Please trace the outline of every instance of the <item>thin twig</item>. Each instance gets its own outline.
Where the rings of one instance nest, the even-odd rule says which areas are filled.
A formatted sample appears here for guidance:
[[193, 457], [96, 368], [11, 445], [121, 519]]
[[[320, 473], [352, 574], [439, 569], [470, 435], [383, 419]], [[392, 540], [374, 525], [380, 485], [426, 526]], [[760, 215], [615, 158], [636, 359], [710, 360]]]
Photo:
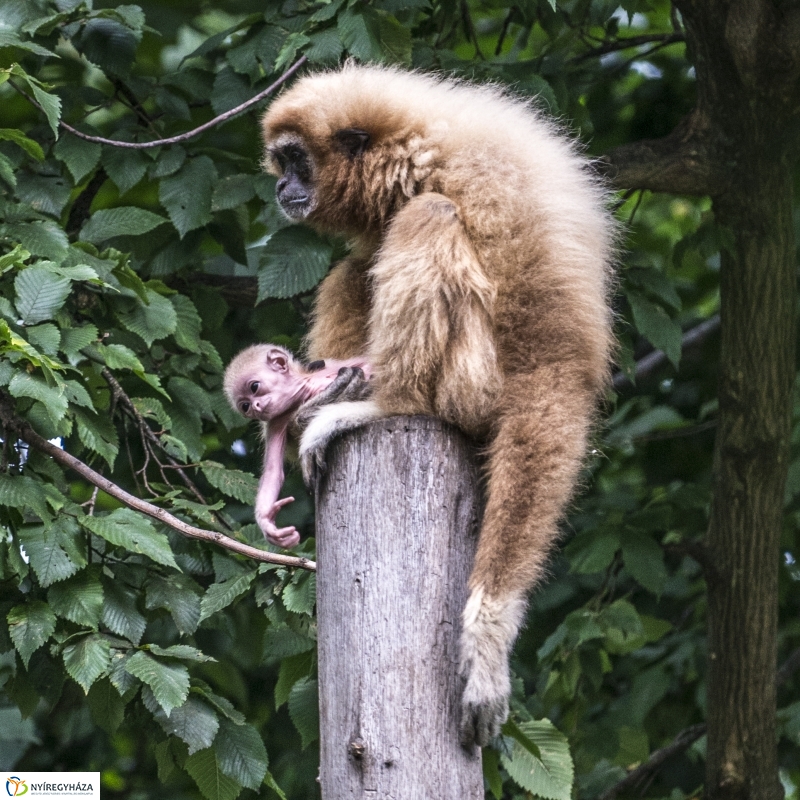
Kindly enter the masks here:
[[94, 470], [83, 462], [40, 436], [25, 422], [15, 415], [9, 398], [0, 394], [0, 414], [7, 430], [11, 429], [30, 446], [51, 457], [60, 464], [75, 471], [88, 481], [130, 508], [146, 515], [172, 528], [186, 537], [202, 540], [249, 557], [257, 561], [316, 571], [316, 563], [308, 558], [271, 553], [240, 542], [221, 533], [202, 529], [188, 524], [163, 509], [132, 495]]
[[638, 36], [622, 38], [606, 42], [599, 46], [594, 48], [571, 59], [571, 63], [579, 63], [588, 59], [602, 56], [611, 53], [655, 42], [659, 43], [659, 46], [666, 46], [673, 43], [685, 41], [685, 36], [681, 33], [673, 33], [671, 34], [647, 34]]
[[[307, 61], [307, 56], [302, 56], [271, 85], [250, 99], [236, 107], [187, 132], [174, 136], [149, 142], [124, 142], [86, 134], [67, 124], [63, 120], [59, 122], [59, 127], [86, 141], [129, 149], [146, 149], [183, 142], [242, 113], [255, 105], [277, 89], [287, 80], [295, 74]], [[35, 106], [43, 111], [41, 105], [25, 91], [16, 86], [12, 81], [12, 86]]]
[[512, 22], [516, 12], [516, 6], [512, 6], [504, 20], [503, 23], [494, 53], [495, 57], [501, 54], [503, 45], [511, 23]]

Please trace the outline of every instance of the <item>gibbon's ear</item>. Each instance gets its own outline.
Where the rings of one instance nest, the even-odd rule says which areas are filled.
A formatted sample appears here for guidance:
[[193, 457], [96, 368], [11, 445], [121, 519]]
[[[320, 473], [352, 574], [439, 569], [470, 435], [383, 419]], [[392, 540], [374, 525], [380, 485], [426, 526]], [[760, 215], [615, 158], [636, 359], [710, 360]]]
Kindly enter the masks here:
[[288, 371], [289, 365], [289, 360], [285, 352], [277, 348], [273, 347], [268, 350], [266, 356], [266, 363], [269, 368], [276, 372], [283, 373]]
[[349, 158], [353, 159], [365, 151], [369, 145], [370, 139], [370, 135], [365, 131], [358, 129], [343, 129], [338, 131], [334, 134], [334, 138], [342, 150]]

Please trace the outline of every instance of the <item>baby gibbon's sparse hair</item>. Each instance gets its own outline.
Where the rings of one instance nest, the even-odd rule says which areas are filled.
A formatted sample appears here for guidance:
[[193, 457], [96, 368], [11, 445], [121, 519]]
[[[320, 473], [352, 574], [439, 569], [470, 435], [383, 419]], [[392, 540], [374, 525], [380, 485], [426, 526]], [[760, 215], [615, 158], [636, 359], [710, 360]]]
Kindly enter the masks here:
[[310, 425], [301, 443], [301, 457], [309, 457], [336, 433], [373, 418], [395, 414], [434, 414], [489, 442], [488, 497], [461, 640], [464, 739], [485, 744], [505, 718], [510, 687], [507, 661], [525, 612], [527, 592], [544, 576], [547, 558], [558, 535], [558, 523], [573, 492], [599, 396], [608, 381], [613, 322], [608, 303], [615, 230], [603, 188], [574, 143], [528, 103], [491, 86], [478, 86], [390, 68], [348, 64], [341, 70], [305, 76], [272, 104], [263, 121], [267, 168], [279, 177], [276, 196], [289, 217], [321, 230], [348, 235], [354, 245], [350, 256], [333, 268], [318, 290], [307, 344], [309, 357], [346, 359], [362, 354], [374, 365], [374, 398], [338, 413], [335, 405], [326, 407]]

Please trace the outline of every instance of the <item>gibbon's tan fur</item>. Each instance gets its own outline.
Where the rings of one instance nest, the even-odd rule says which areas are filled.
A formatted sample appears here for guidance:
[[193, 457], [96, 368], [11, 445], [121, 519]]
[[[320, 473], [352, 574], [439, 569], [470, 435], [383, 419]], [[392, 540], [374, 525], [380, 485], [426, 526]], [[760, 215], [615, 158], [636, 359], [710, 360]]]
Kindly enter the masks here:
[[[608, 302], [615, 225], [605, 207], [605, 194], [573, 143], [529, 105], [492, 86], [477, 86], [389, 68], [347, 65], [340, 70], [304, 77], [275, 102], [264, 117], [263, 128], [268, 155], [290, 142], [305, 147], [311, 160], [316, 203], [304, 221], [319, 230], [348, 235], [354, 246], [350, 257], [333, 268], [318, 290], [307, 346], [309, 358], [366, 356], [374, 367], [374, 399], [340, 414], [330, 405], [310, 425], [301, 450], [324, 446], [332, 432], [384, 414], [435, 414], [488, 441], [487, 503], [462, 631], [462, 670], [465, 678], [463, 738], [486, 743], [506, 716], [509, 689], [507, 659], [524, 616], [526, 592], [542, 578], [561, 516], [575, 486], [599, 394], [607, 382], [612, 335]], [[370, 135], [365, 150], [352, 158], [336, 145], [338, 133], [354, 129]], [[274, 161], [266, 167], [280, 176], [282, 171]]]

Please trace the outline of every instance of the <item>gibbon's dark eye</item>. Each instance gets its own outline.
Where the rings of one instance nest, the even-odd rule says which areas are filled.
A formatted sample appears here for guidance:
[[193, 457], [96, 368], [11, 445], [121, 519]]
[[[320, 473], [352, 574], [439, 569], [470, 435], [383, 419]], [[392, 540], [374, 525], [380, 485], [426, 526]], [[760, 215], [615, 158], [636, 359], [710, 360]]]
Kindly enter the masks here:
[[272, 152], [272, 157], [282, 171], [286, 171], [285, 170], [287, 163], [287, 159], [282, 150], [277, 150]]
[[242, 402], [239, 407], [242, 414], [246, 414], [248, 411], [250, 407], [250, 403], [248, 402]]
[[251, 393], [251, 394], [255, 394], [258, 390], [259, 386], [260, 385], [258, 381], [254, 381], [249, 385], [249, 389]]

